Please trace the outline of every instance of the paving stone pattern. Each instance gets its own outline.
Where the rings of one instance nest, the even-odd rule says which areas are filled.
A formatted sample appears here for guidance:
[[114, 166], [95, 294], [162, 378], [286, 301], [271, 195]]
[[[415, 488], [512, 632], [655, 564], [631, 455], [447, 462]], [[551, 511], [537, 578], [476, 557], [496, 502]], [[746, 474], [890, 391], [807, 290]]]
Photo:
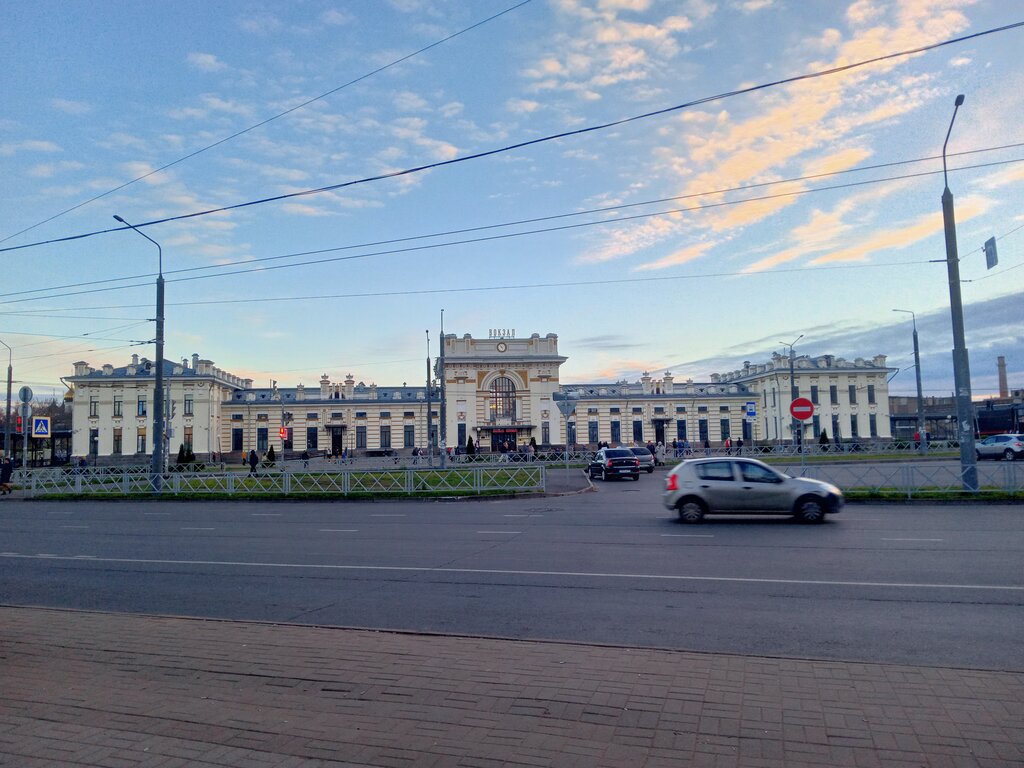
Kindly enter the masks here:
[[42, 766], [307, 768], [313, 766], [447, 767], [548, 766], [559, 768], [801, 766], [1024, 766], [1024, 673], [763, 658], [570, 644], [436, 636], [299, 626], [0, 607], [0, 765], [24, 768]]

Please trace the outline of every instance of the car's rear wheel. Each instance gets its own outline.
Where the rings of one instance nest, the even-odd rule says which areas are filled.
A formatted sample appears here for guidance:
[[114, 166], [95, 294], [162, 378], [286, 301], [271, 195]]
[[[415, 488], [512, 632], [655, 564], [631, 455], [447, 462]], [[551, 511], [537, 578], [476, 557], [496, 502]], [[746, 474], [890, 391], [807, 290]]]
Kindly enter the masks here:
[[685, 499], [678, 506], [678, 515], [681, 522], [691, 524], [700, 522], [703, 519], [705, 512], [703, 505], [698, 501], [694, 499]]
[[1016, 455], [1012, 449], [1006, 449], [1003, 455], [1006, 461], [1013, 461], [1016, 459]]
[[653, 473], [654, 469], [654, 467], [652, 466], [648, 466], [646, 470], [648, 474]]
[[602, 482], [607, 482], [608, 478], [608, 476], [606, 470], [602, 468], [601, 473], [601, 478]]
[[981, 461], [983, 457], [982, 456], [981, 452], [976, 450], [976, 459], [977, 461]]
[[639, 481], [640, 477], [639, 473], [635, 473], [637, 474], [632, 475], [632, 479], [635, 481]]
[[813, 498], [804, 498], [798, 502], [796, 510], [796, 515], [802, 522], [815, 524], [823, 522], [826, 512], [824, 505], [820, 500]]

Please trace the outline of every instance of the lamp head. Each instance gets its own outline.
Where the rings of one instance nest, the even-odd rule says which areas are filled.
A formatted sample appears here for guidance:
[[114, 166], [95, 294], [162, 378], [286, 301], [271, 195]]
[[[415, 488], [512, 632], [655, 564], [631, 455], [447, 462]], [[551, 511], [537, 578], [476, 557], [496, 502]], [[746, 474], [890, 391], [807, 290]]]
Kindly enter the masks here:
[[123, 224], [127, 224], [123, 218], [116, 214], [114, 214], [113, 217], [115, 220]]
[[963, 102], [964, 104], [964, 98], [965, 100], [964, 94], [960, 94], [956, 96], [955, 102], [955, 106], [957, 107], [962, 106]]

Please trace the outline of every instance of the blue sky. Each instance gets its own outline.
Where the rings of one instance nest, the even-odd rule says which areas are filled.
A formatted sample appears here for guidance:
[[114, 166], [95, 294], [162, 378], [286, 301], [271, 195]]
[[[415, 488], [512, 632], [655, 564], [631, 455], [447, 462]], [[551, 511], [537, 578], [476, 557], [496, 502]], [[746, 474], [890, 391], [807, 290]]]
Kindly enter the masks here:
[[[634, 379], [644, 370], [697, 379], [766, 358], [803, 333], [797, 353], [868, 357], [881, 353], [903, 371], [892, 382], [892, 392], [913, 392], [910, 318], [892, 308], [917, 312], [926, 393], [944, 395], [952, 390], [951, 333], [940, 199], [941, 150], [957, 93], [966, 94], [949, 142], [950, 187], [955, 195], [967, 333], [975, 394], [995, 391], [997, 354], [1007, 357], [1011, 386], [1024, 387], [1024, 161], [1024, 114], [1023, 27], [844, 72], [725, 98], [629, 123], [426, 171], [145, 228], [164, 249], [168, 359], [199, 355], [260, 384], [314, 385], [322, 374], [384, 384], [421, 382], [429, 328], [434, 352], [442, 308], [447, 332], [485, 336], [491, 327], [560, 335], [564, 382]], [[1023, 21], [1020, 3], [950, 0], [803, 2], [775, 0], [535, 0], [377, 73], [370, 73], [516, 5], [515, 0], [331, 2], [27, 2], [0, 5], [0, 170], [0, 249], [111, 228], [115, 212], [136, 224], [442, 162]], [[13, 348], [15, 378], [47, 393], [80, 358], [96, 366], [153, 354], [153, 313], [156, 248], [130, 230], [1, 253], [0, 338]], [[123, 184], [360, 77], [334, 93], [110, 194]], [[997, 236], [1000, 266], [986, 271], [982, 243]]]

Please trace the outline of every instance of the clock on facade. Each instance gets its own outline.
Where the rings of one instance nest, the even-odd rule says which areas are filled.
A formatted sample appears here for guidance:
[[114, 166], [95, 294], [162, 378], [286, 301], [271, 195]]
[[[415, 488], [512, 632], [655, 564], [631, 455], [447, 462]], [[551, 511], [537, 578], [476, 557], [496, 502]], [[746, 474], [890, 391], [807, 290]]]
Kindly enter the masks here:
[[507, 345], [503, 342], [499, 342], [496, 347], [497, 351], [503, 353], [507, 350]]

